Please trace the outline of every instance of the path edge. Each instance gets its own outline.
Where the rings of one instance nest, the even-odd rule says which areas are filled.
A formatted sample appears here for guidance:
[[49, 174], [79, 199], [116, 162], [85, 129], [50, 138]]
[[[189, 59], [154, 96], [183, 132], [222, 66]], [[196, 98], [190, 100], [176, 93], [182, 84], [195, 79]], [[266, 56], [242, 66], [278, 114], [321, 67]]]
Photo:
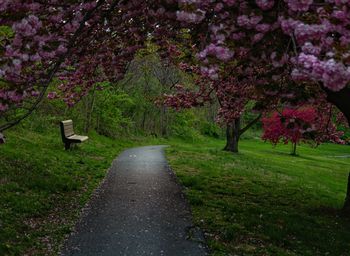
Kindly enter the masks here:
[[211, 251], [208, 245], [207, 240], [205, 234], [200, 226], [194, 225], [192, 208], [188, 198], [185, 192], [186, 188], [180, 181], [175, 172], [171, 166], [167, 158], [167, 153], [165, 149], [169, 147], [170, 149], [171, 145], [166, 145], [166, 146], [162, 148], [163, 153], [166, 160], [166, 166], [165, 166], [167, 171], [170, 175], [171, 177], [179, 187], [180, 188], [181, 196], [184, 200], [186, 205], [189, 210], [190, 216], [190, 220], [192, 224], [193, 225], [189, 228], [190, 230], [186, 230], [186, 233], [192, 232], [191, 231], [191, 228], [194, 232], [195, 239], [189, 239], [194, 242], [200, 243], [204, 248], [207, 255], [211, 255]]
[[87, 201], [80, 210], [78, 214], [77, 219], [74, 224], [70, 232], [65, 235], [63, 240], [60, 245], [58, 251], [58, 256], [64, 256], [64, 254], [68, 240], [71, 237], [77, 232], [77, 228], [82, 221], [88, 214], [94, 201], [98, 199], [100, 196], [105, 190], [106, 185], [108, 181], [108, 177], [112, 174], [112, 168], [115, 162], [119, 155], [128, 149], [124, 149], [126, 150], [121, 151], [113, 160], [112, 162], [106, 171], [104, 177], [100, 182], [97, 187], [93, 190]]

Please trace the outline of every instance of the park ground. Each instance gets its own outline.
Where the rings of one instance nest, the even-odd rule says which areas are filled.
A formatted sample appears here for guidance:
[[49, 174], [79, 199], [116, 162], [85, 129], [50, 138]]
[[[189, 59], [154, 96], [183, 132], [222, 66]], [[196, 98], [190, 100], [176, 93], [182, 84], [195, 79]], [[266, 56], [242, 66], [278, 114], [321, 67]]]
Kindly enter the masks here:
[[7, 143], [0, 147], [0, 255], [56, 255], [64, 239], [71, 230], [81, 210], [95, 189], [103, 179], [113, 159], [124, 149], [135, 146], [162, 144], [171, 145], [166, 151], [168, 160], [183, 187], [191, 206], [195, 224], [201, 227], [205, 234], [212, 255], [350, 255], [350, 218], [341, 215], [340, 210], [345, 197], [347, 176], [350, 166], [350, 146], [327, 144], [314, 148], [302, 144], [298, 149], [299, 157], [289, 156], [290, 145], [273, 147], [257, 138], [252, 137], [241, 142], [241, 152], [237, 155], [222, 151], [224, 140], [202, 137], [194, 140], [170, 139], [158, 139], [153, 137], [112, 139], [91, 132], [89, 141], [69, 151], [64, 151], [58, 131], [35, 132], [20, 127], [7, 132]]

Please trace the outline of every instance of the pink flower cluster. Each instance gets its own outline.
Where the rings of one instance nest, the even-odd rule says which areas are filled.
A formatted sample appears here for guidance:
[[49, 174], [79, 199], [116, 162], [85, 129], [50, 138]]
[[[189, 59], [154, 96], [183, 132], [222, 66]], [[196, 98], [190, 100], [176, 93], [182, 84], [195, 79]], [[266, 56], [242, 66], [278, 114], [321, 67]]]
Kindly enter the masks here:
[[237, 2], [237, 0], [222, 0], [222, 2], [226, 4], [226, 5], [230, 7], [236, 4]]
[[319, 56], [321, 52], [322, 48], [318, 46], [314, 46], [311, 42], [306, 42], [302, 47], [302, 49], [303, 53], [308, 54], [314, 55], [315, 56]]
[[13, 30], [18, 34], [25, 37], [34, 36], [42, 26], [42, 24], [38, 17], [34, 16], [35, 15], [31, 15], [26, 18], [24, 18], [20, 21], [22, 22], [17, 23], [12, 26]]
[[295, 20], [291, 18], [286, 19], [282, 18], [278, 18], [281, 25], [281, 27], [284, 33], [291, 36], [295, 36], [297, 40], [300, 44], [302, 44], [309, 41], [315, 40], [319, 40], [324, 37], [333, 29], [333, 25], [327, 21], [323, 21], [323, 23], [321, 24], [306, 24], [298, 20]]
[[259, 5], [257, 6], [263, 10], [271, 10], [269, 9], [273, 8], [274, 4], [275, 4], [274, 0], [256, 0], [256, 4]]
[[208, 67], [202, 66], [200, 70], [201, 70], [201, 75], [205, 77], [208, 77], [212, 80], [217, 80], [219, 78], [218, 71], [218, 67], [216, 66], [212, 66]]
[[296, 12], [301, 11], [308, 11], [310, 7], [313, 2], [313, 0], [285, 0], [286, 3], [287, 1], [288, 6], [291, 10]]
[[229, 48], [221, 46], [216, 45], [214, 44], [210, 44], [201, 52], [197, 55], [201, 60], [203, 60], [207, 58], [209, 56], [215, 57], [220, 60], [225, 62], [230, 60], [233, 56], [233, 52], [231, 52]]
[[53, 100], [51, 99], [56, 99], [58, 96], [56, 92], [49, 92], [47, 96], [47, 98]]
[[297, 64], [301, 67], [293, 72], [293, 74], [295, 79], [306, 78], [322, 83], [326, 87], [331, 90], [336, 91], [343, 89], [346, 85], [350, 83], [350, 67], [346, 67], [343, 63], [339, 62], [332, 58], [327, 60], [321, 60], [313, 55], [301, 53], [298, 57]]
[[178, 20], [182, 22], [191, 23], [200, 23], [205, 17], [205, 12], [199, 9], [198, 8], [196, 12], [178, 11], [177, 11], [176, 15]]
[[312, 25], [300, 23], [296, 26], [294, 32], [295, 36], [299, 43], [303, 44], [302, 43], [313, 40], [319, 40], [324, 37], [325, 37], [327, 33], [331, 31], [332, 27], [330, 23], [325, 21], [323, 24], [314, 24]]
[[0, 90], [0, 112], [2, 112], [6, 111], [9, 107], [9, 103], [19, 104], [24, 99], [26, 95], [18, 92], [15, 90], [8, 91], [4, 90]]
[[251, 29], [255, 28], [255, 26], [261, 22], [263, 18], [262, 16], [256, 15], [246, 16], [248, 15], [242, 15], [237, 17], [237, 22], [238, 26], [243, 27], [247, 29]]

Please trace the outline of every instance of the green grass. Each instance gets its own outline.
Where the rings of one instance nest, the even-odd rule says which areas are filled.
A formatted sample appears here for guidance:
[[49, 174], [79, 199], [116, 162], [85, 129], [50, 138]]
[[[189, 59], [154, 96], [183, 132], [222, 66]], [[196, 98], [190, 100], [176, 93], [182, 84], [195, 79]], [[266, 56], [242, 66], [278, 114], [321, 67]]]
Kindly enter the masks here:
[[58, 129], [50, 132], [39, 133], [19, 128], [6, 133], [8, 139], [6, 144], [0, 146], [0, 255], [56, 255], [65, 236], [71, 231], [72, 227], [79, 216], [80, 211], [94, 190], [104, 177], [106, 172], [113, 160], [122, 149], [136, 145], [141, 145], [147, 143], [147, 139], [138, 140], [122, 139], [114, 140], [92, 133], [88, 141], [66, 152], [61, 141]]
[[350, 146], [323, 145], [315, 149], [305, 146], [298, 147], [299, 157], [289, 156], [290, 146], [279, 146], [275, 148], [258, 140], [248, 139], [241, 142], [241, 151], [238, 156], [222, 151], [224, 141], [211, 139], [195, 140], [187, 143], [179, 140], [162, 141], [158, 139], [129, 139], [125, 138], [114, 140], [91, 133], [88, 141], [69, 151], [64, 151], [58, 131], [39, 133], [18, 128], [7, 133], [8, 142], [0, 148], [0, 255], [56, 255], [64, 238], [71, 230], [79, 215], [81, 209], [103, 178], [112, 161], [124, 148], [149, 144], [172, 144], [167, 150], [167, 156], [181, 183], [185, 186], [185, 190], [193, 211], [195, 224], [201, 226], [205, 233], [213, 255], [350, 255], [350, 218], [345, 218], [339, 214], [345, 195], [347, 174], [350, 169], [350, 158], [340, 157], [350, 154]]
[[237, 155], [222, 151], [224, 141], [207, 139], [204, 143], [185, 143], [178, 141], [171, 141], [172, 147], [167, 149], [168, 158], [180, 181], [185, 187], [185, 191], [192, 207], [195, 224], [200, 226], [204, 231], [213, 255], [350, 255], [350, 219], [340, 215], [340, 211], [345, 197], [347, 176], [350, 169], [350, 158], [341, 157], [350, 154], [350, 147], [330, 144], [322, 145], [316, 149], [301, 145], [297, 150], [300, 156], [294, 157], [290, 155], [290, 146], [280, 146], [273, 148], [270, 144], [251, 139], [242, 141], [240, 145], [241, 153]]

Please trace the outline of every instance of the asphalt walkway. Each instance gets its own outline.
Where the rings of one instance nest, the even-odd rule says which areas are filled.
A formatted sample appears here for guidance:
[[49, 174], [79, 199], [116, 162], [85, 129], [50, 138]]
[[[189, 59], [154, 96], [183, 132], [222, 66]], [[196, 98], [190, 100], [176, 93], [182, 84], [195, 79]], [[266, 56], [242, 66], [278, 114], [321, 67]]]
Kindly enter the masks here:
[[201, 231], [194, 227], [191, 221], [191, 212], [181, 190], [181, 186], [177, 182], [165, 159], [163, 146], [150, 146], [126, 150], [115, 160], [105, 180], [85, 211], [82, 218], [77, 224], [75, 233], [70, 236], [62, 250], [61, 255], [87, 256], [92, 255], [110, 256], [125, 255], [135, 256], [140, 255], [199, 256], [208, 254], [206, 249]]

